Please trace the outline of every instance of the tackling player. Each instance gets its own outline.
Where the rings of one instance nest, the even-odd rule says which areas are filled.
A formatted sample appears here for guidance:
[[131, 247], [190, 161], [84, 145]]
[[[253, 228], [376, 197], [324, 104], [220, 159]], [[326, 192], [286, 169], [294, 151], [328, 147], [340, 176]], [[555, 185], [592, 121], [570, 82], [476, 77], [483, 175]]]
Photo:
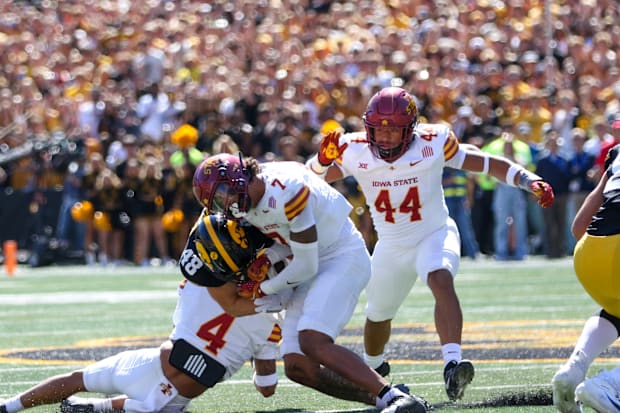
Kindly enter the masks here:
[[286, 307], [281, 348], [287, 377], [295, 381], [312, 387], [317, 385], [318, 371], [322, 365], [356, 386], [377, 397], [377, 405], [389, 405], [385, 411], [404, 413], [425, 413], [428, 407], [426, 402], [389, 385], [386, 380], [370, 368], [352, 351], [334, 342], [352, 315], [360, 295], [370, 276], [370, 260], [363, 238], [349, 218], [351, 206], [341, 194], [305, 168], [303, 164], [292, 162], [273, 162], [260, 164], [254, 159], [242, 160], [240, 155], [220, 154], [205, 159], [197, 169], [194, 178], [194, 189], [197, 199], [212, 213], [221, 213], [233, 219], [244, 219], [280, 244], [288, 246], [293, 256], [286, 267], [277, 275], [260, 283], [255, 291], [255, 295], [267, 297], [293, 287], [294, 291]]
[[[219, 382], [227, 379], [242, 367], [245, 362], [252, 360], [254, 368], [254, 385], [265, 398], [274, 394], [278, 379], [275, 361], [281, 336], [281, 331], [276, 314], [264, 312], [246, 317], [236, 318], [226, 313], [211, 296], [208, 289], [185, 279], [178, 288], [179, 296], [173, 318], [174, 327], [167, 341], [158, 348], [148, 348], [123, 352], [88, 366], [84, 369], [53, 377], [0, 404], [0, 413], [12, 413], [35, 406], [63, 401], [59, 410], [63, 413], [91, 413], [121, 411], [128, 413], [170, 413], [184, 411], [191, 400]], [[194, 228], [180, 262], [185, 276], [190, 268], [194, 278], [203, 283], [215, 280], [226, 282], [233, 279], [236, 269], [246, 267], [262, 245], [260, 241], [254, 242], [250, 230], [247, 239], [241, 230], [232, 233], [227, 225], [213, 226], [207, 231], [200, 231], [202, 237], [196, 241], [195, 233], [200, 230], [211, 217], [207, 218]], [[87, 398], [71, 396], [79, 392], [92, 392], [122, 395], [114, 398]], [[209, 266], [201, 262], [196, 250], [202, 251], [202, 256], [213, 257]], [[226, 253], [227, 262], [218, 259], [221, 253]], [[227, 251], [220, 249], [225, 244]]]
[[600, 412], [620, 412], [620, 367], [609, 372], [605, 370], [598, 375], [584, 381], [591, 362], [620, 337], [620, 285], [617, 280], [620, 269], [620, 145], [616, 145], [609, 151], [604, 164], [605, 171], [598, 184], [587, 197], [573, 220], [572, 229], [573, 234], [578, 241], [574, 250], [574, 268], [577, 276], [584, 289], [602, 308], [599, 312], [588, 319], [571, 355], [565, 364], [557, 371], [552, 380], [554, 405], [561, 413], [581, 413], [577, 401]]
[[389, 371], [389, 364], [385, 361], [384, 352], [391, 330], [391, 321], [418, 278], [429, 287], [435, 299], [435, 324], [442, 347], [445, 388], [450, 401], [462, 398], [466, 386], [474, 377], [474, 367], [470, 361], [462, 359], [461, 341], [462, 329], [462, 310], [453, 283], [460, 261], [460, 240], [456, 224], [449, 216], [442, 189], [442, 173], [444, 166], [475, 172], [487, 173], [504, 182], [535, 194], [541, 206], [546, 207], [552, 204], [554, 197], [551, 186], [536, 175], [505, 158], [490, 155], [474, 149], [470, 145], [460, 144], [450, 128], [442, 124], [419, 124], [416, 104], [413, 97], [402, 88], [390, 87], [381, 90], [370, 99], [363, 117], [366, 131], [341, 135], [340, 131], [331, 131], [323, 137], [319, 153], [308, 160], [307, 166], [329, 183], [350, 175], [354, 177], [363, 190], [379, 238], [372, 255], [372, 276], [366, 289], [367, 301], [364, 341], [366, 363], [386, 375]]

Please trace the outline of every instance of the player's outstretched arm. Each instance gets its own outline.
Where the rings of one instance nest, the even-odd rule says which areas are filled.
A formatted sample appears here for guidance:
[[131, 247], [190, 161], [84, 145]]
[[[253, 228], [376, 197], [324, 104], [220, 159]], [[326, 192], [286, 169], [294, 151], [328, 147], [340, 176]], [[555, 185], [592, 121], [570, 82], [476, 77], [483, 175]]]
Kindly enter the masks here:
[[518, 187], [535, 195], [538, 199], [538, 203], [541, 207], [546, 208], [552, 205], [554, 200], [553, 188], [539, 176], [520, 165], [506, 158], [488, 154], [484, 152], [467, 150], [461, 169], [476, 172], [489, 174], [502, 182], [512, 186]]

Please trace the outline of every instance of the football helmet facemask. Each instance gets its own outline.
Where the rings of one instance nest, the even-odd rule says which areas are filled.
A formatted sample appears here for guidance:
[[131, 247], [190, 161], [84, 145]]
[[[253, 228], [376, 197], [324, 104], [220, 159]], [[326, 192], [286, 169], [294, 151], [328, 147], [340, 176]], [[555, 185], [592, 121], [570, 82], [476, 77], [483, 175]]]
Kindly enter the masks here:
[[[371, 151], [375, 157], [391, 162], [398, 158], [407, 150], [413, 139], [414, 130], [418, 121], [418, 113], [415, 99], [407, 92], [404, 89], [396, 87], [387, 87], [382, 89], [374, 95], [370, 99], [363, 117]], [[402, 139], [398, 145], [391, 147], [377, 143], [376, 138], [377, 129], [382, 129], [384, 128], [393, 128], [401, 130]]]
[[251, 177], [248, 169], [244, 166], [240, 152], [239, 155], [221, 154], [211, 156], [202, 161], [195, 171], [193, 179], [193, 191], [196, 198], [207, 210], [211, 214], [222, 214], [231, 219], [239, 219], [244, 217], [250, 207], [250, 200], [247, 187]]
[[252, 228], [245, 228], [233, 220], [228, 219], [222, 215], [203, 215], [200, 219], [196, 228], [195, 243], [196, 250], [200, 258], [216, 278], [223, 281], [239, 280], [245, 279], [246, 271], [261, 246], [254, 245], [253, 239], [246, 231]]

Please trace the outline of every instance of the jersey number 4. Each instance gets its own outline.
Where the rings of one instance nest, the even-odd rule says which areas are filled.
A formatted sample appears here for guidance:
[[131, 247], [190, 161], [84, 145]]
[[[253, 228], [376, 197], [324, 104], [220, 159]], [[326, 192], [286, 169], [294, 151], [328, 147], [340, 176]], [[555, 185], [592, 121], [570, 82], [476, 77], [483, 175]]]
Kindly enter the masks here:
[[[409, 214], [411, 223], [412, 222], [421, 220], [421, 216], [420, 211], [421, 207], [418, 186], [412, 186], [408, 191], [398, 208], [398, 212], [404, 214]], [[374, 205], [377, 211], [381, 213], [385, 213], [385, 221], [392, 223], [395, 223], [394, 215], [396, 211], [390, 198], [390, 193], [387, 189], [383, 189], [379, 193], [375, 200]]]
[[204, 347], [216, 356], [218, 352], [226, 343], [224, 337], [232, 325], [234, 317], [226, 313], [223, 313], [202, 324], [196, 334], [196, 335], [210, 344]]

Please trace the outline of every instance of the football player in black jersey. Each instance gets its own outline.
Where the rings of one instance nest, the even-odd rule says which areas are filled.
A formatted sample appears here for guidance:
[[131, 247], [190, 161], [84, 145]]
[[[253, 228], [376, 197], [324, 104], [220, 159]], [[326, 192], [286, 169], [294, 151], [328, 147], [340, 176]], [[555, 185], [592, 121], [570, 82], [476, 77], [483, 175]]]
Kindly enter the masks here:
[[587, 320], [571, 356], [553, 377], [553, 399], [555, 407], [562, 413], [581, 411], [576, 401], [601, 412], [620, 412], [620, 368], [602, 373], [584, 382], [586, 375], [592, 361], [620, 337], [620, 283], [618, 278], [620, 274], [620, 145], [616, 145], [609, 151], [605, 161], [605, 171], [598, 184], [587, 197], [576, 215], [572, 224], [572, 232], [578, 241], [574, 250], [574, 269], [579, 280], [586, 292], [603, 308]]

